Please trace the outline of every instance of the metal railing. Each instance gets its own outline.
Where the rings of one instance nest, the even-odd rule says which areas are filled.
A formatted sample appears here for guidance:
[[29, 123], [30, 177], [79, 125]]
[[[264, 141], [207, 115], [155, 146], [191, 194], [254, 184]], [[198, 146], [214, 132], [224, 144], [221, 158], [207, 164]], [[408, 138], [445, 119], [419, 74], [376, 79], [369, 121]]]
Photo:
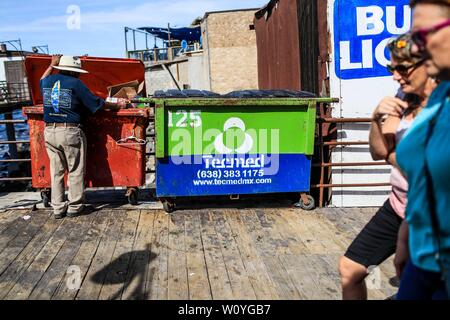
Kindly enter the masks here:
[[0, 81], [0, 104], [4, 105], [21, 104], [29, 104], [31, 101], [30, 91], [27, 83], [12, 83], [4, 81]]
[[[25, 158], [19, 158], [18, 144], [29, 144], [29, 140], [16, 140], [16, 130], [15, 125], [21, 124], [25, 124], [27, 120], [21, 119], [13, 119], [12, 111], [13, 111], [23, 106], [32, 105], [29, 88], [27, 83], [9, 83], [5, 81], [0, 81], [0, 111], [3, 115], [5, 119], [0, 119], [0, 125], [5, 125], [5, 140], [0, 140], [0, 145], [8, 145], [9, 159], [0, 159], [0, 164], [8, 164], [8, 175], [10, 174], [9, 170], [10, 168], [24, 163], [31, 163], [30, 155], [26, 155]], [[32, 177], [20, 177], [8, 176], [6, 177], [0, 177], [0, 182], [5, 182], [30, 181]]]
[[139, 50], [132, 50], [127, 52], [128, 58], [133, 59], [137, 59], [146, 62], [154, 63], [163, 62], [173, 61], [177, 57], [181, 55], [182, 53], [195, 51], [197, 49], [195, 45], [189, 45], [185, 51], [181, 46], [175, 46], [168, 48], [158, 48]]
[[320, 172], [319, 177], [319, 182], [311, 184], [311, 189], [319, 189], [319, 207], [322, 207], [331, 200], [331, 192], [328, 192], [328, 196], [325, 202], [325, 190], [329, 191], [333, 188], [375, 187], [391, 186], [390, 182], [374, 183], [342, 183], [340, 184], [332, 183], [332, 167], [343, 167], [347, 168], [358, 167], [384, 166], [389, 164], [383, 161], [332, 163], [332, 153], [333, 149], [339, 146], [355, 146], [368, 145], [369, 141], [336, 141], [337, 124], [356, 123], [371, 123], [371, 118], [335, 118], [331, 117], [331, 108], [322, 104], [320, 108], [317, 120], [318, 124], [318, 135], [316, 143], [318, 150], [318, 156], [312, 164], [313, 168], [319, 168]]
[[[0, 145], [9, 145], [9, 150], [10, 159], [0, 159], [0, 164], [11, 164], [32, 163], [29, 155], [24, 158], [19, 158], [19, 153], [16, 145], [23, 144], [30, 144], [29, 140], [15, 140], [15, 133], [14, 124], [25, 124], [27, 120], [19, 119], [8, 119], [4, 120], [0, 120], [0, 125], [6, 125], [6, 132], [7, 140], [0, 141]], [[12, 177], [8, 176], [6, 177], [0, 177], [0, 182], [7, 182], [30, 181], [33, 179], [29, 176], [23, 177]], [[3, 115], [7, 118], [11, 117], [11, 113], [6, 113]]]

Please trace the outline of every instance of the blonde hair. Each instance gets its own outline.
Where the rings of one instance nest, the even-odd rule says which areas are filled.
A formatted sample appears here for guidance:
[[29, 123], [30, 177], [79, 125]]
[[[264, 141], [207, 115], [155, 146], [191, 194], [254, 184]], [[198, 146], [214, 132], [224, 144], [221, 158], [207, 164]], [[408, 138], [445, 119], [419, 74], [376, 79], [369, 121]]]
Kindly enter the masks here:
[[413, 54], [411, 49], [412, 47], [411, 33], [410, 32], [401, 35], [396, 38], [392, 39], [387, 45], [392, 57], [395, 61], [399, 63], [406, 62], [411, 64], [415, 64], [423, 60], [422, 56], [415, 54]]

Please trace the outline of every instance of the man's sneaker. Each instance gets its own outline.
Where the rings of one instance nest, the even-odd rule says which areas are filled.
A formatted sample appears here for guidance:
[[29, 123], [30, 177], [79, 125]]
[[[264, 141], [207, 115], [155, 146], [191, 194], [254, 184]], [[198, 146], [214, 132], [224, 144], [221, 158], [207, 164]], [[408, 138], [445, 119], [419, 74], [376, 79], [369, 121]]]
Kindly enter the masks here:
[[83, 209], [79, 212], [74, 212], [76, 213], [69, 212], [67, 213], [67, 217], [72, 218], [77, 217], [83, 215], [88, 215], [97, 210], [96, 209], [96, 208], [90, 205], [85, 205]]

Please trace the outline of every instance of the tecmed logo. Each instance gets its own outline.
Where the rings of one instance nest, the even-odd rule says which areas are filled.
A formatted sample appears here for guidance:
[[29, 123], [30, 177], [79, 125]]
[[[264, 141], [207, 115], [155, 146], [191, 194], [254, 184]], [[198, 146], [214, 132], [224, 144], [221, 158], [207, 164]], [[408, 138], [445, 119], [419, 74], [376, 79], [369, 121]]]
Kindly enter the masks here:
[[[246, 126], [243, 120], [236, 117], [232, 117], [226, 121], [223, 128], [224, 132], [218, 135], [215, 140], [214, 143], [215, 148], [219, 153], [224, 154], [229, 154], [235, 152], [240, 154], [244, 154], [249, 152], [253, 147], [254, 142], [252, 137], [246, 132]], [[229, 130], [234, 128], [239, 129], [244, 136], [244, 138], [240, 145], [241, 146], [233, 146], [234, 148], [227, 147], [224, 143], [224, 134]]]
[[334, 7], [334, 21], [335, 67], [337, 77], [341, 79], [355, 79], [386, 76], [390, 74], [386, 71], [386, 66], [389, 62], [390, 56], [386, 47], [390, 39], [398, 35], [408, 32], [411, 26], [411, 9], [409, 6], [409, 0], [335, 0]]

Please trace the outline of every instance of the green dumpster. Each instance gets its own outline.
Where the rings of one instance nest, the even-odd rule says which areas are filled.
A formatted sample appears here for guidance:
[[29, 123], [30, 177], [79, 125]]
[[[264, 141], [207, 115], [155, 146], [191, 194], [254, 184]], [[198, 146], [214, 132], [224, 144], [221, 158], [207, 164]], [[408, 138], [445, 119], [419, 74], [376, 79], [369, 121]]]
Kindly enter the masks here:
[[173, 208], [173, 199], [179, 197], [187, 197], [221, 195], [242, 195], [268, 193], [294, 192], [305, 193], [310, 190], [311, 160], [314, 150], [314, 140], [316, 121], [316, 107], [318, 103], [331, 103], [334, 99], [326, 98], [219, 98], [165, 98], [140, 100], [155, 103], [156, 144], [156, 195], [163, 200], [165, 209], [170, 212]]

